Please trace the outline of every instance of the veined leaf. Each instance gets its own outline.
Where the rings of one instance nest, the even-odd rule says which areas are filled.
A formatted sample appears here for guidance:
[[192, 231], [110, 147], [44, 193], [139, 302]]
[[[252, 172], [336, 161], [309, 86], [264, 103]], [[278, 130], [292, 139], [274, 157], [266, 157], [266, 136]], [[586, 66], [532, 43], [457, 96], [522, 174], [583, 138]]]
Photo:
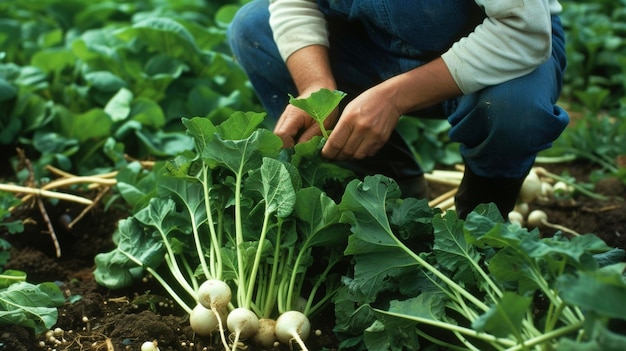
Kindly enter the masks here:
[[181, 59], [197, 59], [199, 51], [194, 38], [185, 27], [173, 19], [165, 17], [148, 17], [117, 33], [118, 37], [127, 42], [139, 40], [157, 52], [161, 53], [165, 53], [173, 57]]
[[510, 335], [519, 336], [523, 321], [532, 302], [532, 297], [524, 297], [511, 292], [505, 292], [500, 300], [496, 305], [490, 308], [491, 309], [472, 322], [472, 327], [480, 332], [487, 332], [499, 337], [506, 337]]
[[305, 247], [347, 244], [349, 229], [346, 224], [340, 223], [341, 213], [339, 206], [320, 189], [316, 187], [308, 187], [300, 190], [296, 195], [297, 200], [295, 210], [295, 215], [307, 225], [301, 224], [299, 228], [307, 237]]
[[266, 203], [266, 211], [270, 213], [275, 213], [279, 217], [286, 217], [290, 215], [294, 208], [296, 200], [296, 194], [291, 180], [291, 176], [283, 163], [275, 159], [264, 157], [261, 168], [261, 172], [263, 187], [263, 197]]
[[447, 213], [445, 222], [442, 217], [435, 217], [432, 222], [435, 232], [435, 238], [433, 252], [439, 264], [448, 271], [452, 273], [452, 278], [456, 281], [461, 281], [467, 284], [473, 284], [477, 281], [472, 262], [478, 262], [480, 259], [480, 255], [473, 246], [467, 243], [464, 234], [464, 222], [452, 217], [452, 212]]
[[129, 256], [133, 257], [140, 261], [144, 266], [153, 267], [158, 267], [164, 259], [164, 254], [165, 250], [159, 236], [145, 231], [138, 221], [131, 217], [119, 222], [118, 228], [114, 235], [114, 240], [117, 244], [117, 248], [109, 252], [96, 255], [95, 260], [96, 268], [94, 272], [94, 277], [99, 284], [111, 289], [118, 289], [132, 285], [143, 273], [143, 267], [139, 265], [133, 260]]
[[226, 120], [221, 123], [217, 126], [217, 131], [224, 140], [238, 140], [245, 139], [251, 136], [253, 132], [257, 131], [265, 116], [265, 113], [246, 112], [246, 113], [238, 111], [234, 113]]
[[[440, 293], [423, 293], [415, 297], [404, 300], [391, 300], [389, 307], [386, 311], [374, 309], [377, 317], [380, 322], [378, 333], [372, 334], [373, 330], [371, 326], [364, 332], [364, 341], [369, 350], [375, 349], [386, 350], [390, 349], [395, 350], [403, 350], [416, 348], [419, 342], [415, 329], [415, 325], [418, 324], [418, 320], [424, 320], [441, 321], [445, 319], [445, 315], [444, 311], [446, 298]], [[390, 346], [379, 348], [383, 345], [375, 346], [382, 342]], [[375, 340], [375, 334], [382, 340]]]
[[290, 95], [289, 103], [305, 111], [313, 118], [317, 121], [322, 121], [336, 108], [339, 103], [346, 95], [344, 92], [338, 91], [333, 91], [326, 89], [320, 89], [319, 91], [312, 93], [308, 98], [296, 98]]
[[312, 93], [309, 97], [303, 98], [296, 98], [290, 95], [289, 103], [303, 110], [313, 118], [318, 124], [325, 138], [329, 137], [324, 125], [324, 120], [336, 109], [340, 102], [346, 95], [345, 93], [337, 90], [333, 91], [326, 89], [320, 89], [319, 91]]
[[560, 276], [557, 281], [557, 286], [559, 290], [559, 294], [565, 302], [579, 307], [584, 311], [591, 311], [600, 315], [606, 316], [622, 320], [626, 320], [626, 306], [623, 299], [626, 294], [626, 279], [623, 274], [626, 269], [626, 262], [613, 265], [607, 266], [595, 271], [581, 271], [576, 274], [568, 274]]
[[416, 267], [418, 263], [403, 250], [391, 229], [387, 216], [385, 203], [389, 199], [398, 198], [400, 194], [398, 185], [392, 179], [379, 175], [364, 178], [363, 182], [355, 180], [348, 184], [340, 205], [341, 209], [351, 214], [342, 218], [342, 222], [352, 224], [352, 234], [349, 238], [348, 245], [344, 253], [348, 255], [353, 255], [356, 262], [355, 266], [354, 279], [351, 283], [352, 288], [361, 290], [371, 302], [379, 292], [390, 287], [390, 278], [402, 275], [407, 267]]
[[103, 111], [109, 115], [113, 122], [118, 122], [123, 120], [127, 118], [130, 112], [131, 108], [130, 106], [133, 99], [133, 93], [129, 90], [125, 88], [121, 88], [109, 101], [105, 107]]
[[216, 133], [217, 129], [213, 123], [209, 119], [200, 117], [195, 117], [190, 119], [184, 117], [182, 120], [183, 125], [187, 128], [187, 134], [193, 137], [195, 142], [195, 149], [197, 154], [202, 154], [207, 144], [215, 137], [214, 134]]
[[57, 307], [63, 304], [65, 300], [62, 293], [57, 285], [52, 282], [35, 285], [25, 282], [10, 285], [7, 289], [0, 291], [0, 325], [10, 325], [14, 324], [34, 329], [35, 334], [39, 334], [53, 327], [57, 320], [58, 314]]
[[250, 170], [259, 167], [261, 164], [263, 156], [277, 156], [283, 144], [280, 138], [268, 130], [262, 129], [258, 129], [245, 139], [239, 140], [228, 140], [222, 139], [221, 135], [217, 134], [215, 138], [211, 140], [201, 155], [203, 161], [212, 167], [222, 166], [230, 170], [236, 174], [244, 174]]

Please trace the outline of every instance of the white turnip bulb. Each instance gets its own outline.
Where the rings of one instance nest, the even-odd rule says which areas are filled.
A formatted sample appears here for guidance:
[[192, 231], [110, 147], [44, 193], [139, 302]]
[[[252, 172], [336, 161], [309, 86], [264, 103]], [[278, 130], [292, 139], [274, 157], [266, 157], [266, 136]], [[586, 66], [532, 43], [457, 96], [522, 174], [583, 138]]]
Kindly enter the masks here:
[[288, 311], [281, 314], [276, 321], [276, 337], [281, 343], [289, 345], [294, 341], [299, 345], [302, 350], [307, 350], [307, 349], [304, 343], [308, 338], [311, 330], [311, 325], [309, 320], [302, 312], [296, 311]]
[[221, 339], [225, 349], [228, 349], [228, 345], [225, 338], [223, 325], [220, 314], [220, 311], [226, 310], [232, 296], [230, 287], [223, 281], [215, 279], [209, 279], [202, 283], [198, 289], [198, 302], [204, 307], [211, 310], [215, 314], [218, 324]]
[[230, 312], [227, 318], [227, 328], [234, 334], [233, 347], [233, 351], [235, 351], [240, 340], [245, 340], [257, 333], [259, 326], [259, 320], [255, 313], [247, 308], [239, 307]]
[[145, 341], [141, 346], [141, 351], [159, 351], [159, 349], [156, 341]]
[[524, 226], [524, 217], [520, 212], [514, 211], [512, 211], [508, 213], [508, 219], [510, 223], [515, 223], [521, 226]]
[[231, 299], [231, 290], [227, 283], [220, 280], [210, 279], [202, 283], [198, 289], [198, 297], [199, 303], [203, 305], [206, 309], [211, 309], [215, 308], [220, 309], [228, 305]]
[[206, 308], [201, 304], [197, 304], [192, 311], [189, 319], [191, 328], [197, 335], [204, 336], [210, 336], [211, 334], [219, 329], [219, 322], [218, 320], [219, 316], [215, 314], [212, 310]]
[[539, 195], [541, 191], [541, 181], [536, 173], [533, 168], [525, 178], [523, 182], [520, 190], [519, 197], [520, 202], [530, 203], [536, 199]]
[[544, 211], [540, 210], [533, 210], [528, 216], [527, 222], [529, 226], [534, 227], [543, 228], [541, 227], [546, 227], [562, 231], [563, 232], [575, 236], [581, 235], [575, 231], [571, 229], [557, 224], [551, 223], [548, 220], [548, 216]]
[[526, 218], [529, 213], [530, 209], [528, 203], [522, 202], [520, 202], [516, 204], [513, 210], [519, 213], [525, 218]]

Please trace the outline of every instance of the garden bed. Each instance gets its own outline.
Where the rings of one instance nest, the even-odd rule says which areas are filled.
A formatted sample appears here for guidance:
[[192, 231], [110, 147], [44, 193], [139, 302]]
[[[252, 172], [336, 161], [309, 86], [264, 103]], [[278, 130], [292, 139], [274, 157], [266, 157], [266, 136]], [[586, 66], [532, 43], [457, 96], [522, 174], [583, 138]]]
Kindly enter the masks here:
[[[27, 271], [29, 282], [57, 281], [67, 296], [81, 296], [76, 302], [60, 307], [57, 327], [64, 332], [55, 338], [63, 343], [55, 345], [44, 336], [35, 336], [31, 330], [15, 326], [0, 326], [0, 349], [17, 351], [42, 349], [71, 350], [137, 350], [144, 341], [157, 340], [161, 351], [172, 350], [201, 350], [211, 344], [209, 339], [195, 337], [189, 325], [187, 315], [174, 304], [156, 281], [148, 279], [127, 289], [111, 291], [98, 285], [93, 278], [94, 257], [97, 253], [109, 251], [114, 248], [111, 237], [118, 220], [125, 217], [124, 213], [114, 210], [104, 211], [101, 206], [95, 207], [70, 230], [64, 229], [62, 223], [66, 216], [76, 217], [84, 207], [61, 202], [54, 206], [46, 206], [50, 219], [55, 226], [62, 254], [60, 258], [55, 258], [55, 249], [43, 220], [37, 208], [25, 209], [17, 214], [28, 221], [25, 232], [18, 235], [12, 235], [2, 232], [1, 236], [12, 244], [11, 259], [5, 268]], [[540, 208], [547, 212], [551, 222], [566, 226], [580, 233], [592, 233], [603, 239], [609, 246], [626, 249], [626, 187], [618, 180], [606, 179], [597, 183], [596, 192], [609, 196], [609, 200], [601, 201], [578, 195], [573, 202], [543, 204], [534, 202], [531, 208]], [[311, 350], [334, 349], [339, 345], [332, 333], [334, 318], [331, 308], [313, 319], [313, 328], [322, 330], [321, 336], [311, 336], [308, 342]], [[579, 181], [585, 181], [594, 168], [586, 163], [576, 162], [565, 164], [543, 166], [556, 173], [566, 170]], [[447, 190], [445, 186], [433, 186], [433, 197]], [[544, 229], [543, 235], [550, 235], [552, 231]]]

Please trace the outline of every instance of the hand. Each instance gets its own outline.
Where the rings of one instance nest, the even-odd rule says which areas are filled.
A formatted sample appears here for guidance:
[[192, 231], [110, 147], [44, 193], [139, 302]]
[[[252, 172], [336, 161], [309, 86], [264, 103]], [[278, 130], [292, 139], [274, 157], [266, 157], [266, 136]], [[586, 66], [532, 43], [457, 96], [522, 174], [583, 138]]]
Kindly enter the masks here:
[[[274, 133], [282, 139], [284, 147], [293, 147], [296, 143], [305, 142], [317, 135], [322, 135], [321, 131], [316, 121], [312, 118], [304, 111], [292, 105], [288, 105], [280, 117], [274, 129]], [[336, 119], [337, 113], [334, 112], [326, 119], [324, 123], [327, 128], [332, 126]], [[306, 90], [311, 92], [309, 93], [301, 94], [300, 97], [307, 97], [311, 93], [319, 90], [317, 87]]]
[[377, 87], [373, 87], [352, 100], [345, 108], [322, 151], [322, 156], [331, 159], [341, 160], [358, 159], [374, 156], [389, 139], [401, 115], [400, 111], [383, 90]]

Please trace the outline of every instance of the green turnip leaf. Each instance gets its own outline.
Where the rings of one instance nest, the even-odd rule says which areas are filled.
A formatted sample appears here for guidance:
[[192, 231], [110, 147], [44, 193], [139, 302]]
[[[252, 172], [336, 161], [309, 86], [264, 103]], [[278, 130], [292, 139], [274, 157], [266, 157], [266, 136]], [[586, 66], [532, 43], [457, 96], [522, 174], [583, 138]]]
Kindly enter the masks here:
[[8, 288], [0, 291], [0, 325], [19, 325], [34, 329], [35, 334], [39, 334], [53, 327], [57, 320], [58, 314], [57, 307], [62, 305], [65, 301], [63, 294], [57, 285], [51, 282], [43, 283], [36, 285], [25, 282], [19, 282], [9, 286]]
[[473, 246], [469, 245], [465, 240], [463, 222], [452, 217], [448, 214], [445, 221], [440, 217], [435, 217], [432, 222], [435, 232], [435, 238], [433, 252], [442, 268], [450, 272], [453, 280], [473, 285], [477, 280], [477, 273], [474, 271], [475, 267], [470, 263], [479, 261], [480, 255]]
[[296, 200], [296, 194], [291, 179], [291, 175], [287, 170], [283, 163], [275, 159], [264, 157], [261, 169], [261, 174], [263, 182], [263, 197], [266, 203], [266, 212], [273, 213], [275, 212], [278, 217], [287, 217], [292, 213]]
[[626, 263], [620, 263], [592, 271], [581, 271], [576, 274], [567, 274], [559, 277], [557, 281], [557, 286], [559, 290], [559, 295], [566, 302], [580, 307], [583, 311], [592, 312], [600, 315], [622, 320], [626, 320], [626, 306], [623, 299], [626, 294], [626, 279], [623, 274], [626, 269]]
[[290, 95], [289, 103], [307, 112], [318, 124], [325, 138], [329, 137], [324, 125], [324, 121], [339, 104], [346, 95], [345, 93], [337, 90], [333, 91], [326, 89], [320, 89], [319, 91], [312, 93], [308, 98], [295, 98], [294, 96]]
[[340, 205], [348, 214], [341, 220], [352, 225], [352, 234], [349, 238], [348, 245], [344, 253], [348, 255], [353, 255], [356, 262], [354, 275], [354, 279], [350, 285], [351, 289], [360, 290], [367, 298], [369, 302], [374, 300], [378, 293], [393, 286], [392, 278], [400, 276], [405, 273], [405, 269], [416, 267], [418, 263], [404, 251], [399, 245], [398, 239], [393, 234], [386, 213], [386, 201], [400, 197], [400, 191], [398, 186], [392, 179], [379, 175], [364, 178], [363, 182], [356, 180], [352, 181], [346, 189]]
[[472, 327], [480, 332], [487, 332], [499, 337], [506, 337], [511, 335], [518, 336], [521, 329], [523, 320], [532, 302], [532, 297], [524, 297], [511, 292], [505, 292], [498, 303], [492, 307], [484, 314], [472, 322]]

